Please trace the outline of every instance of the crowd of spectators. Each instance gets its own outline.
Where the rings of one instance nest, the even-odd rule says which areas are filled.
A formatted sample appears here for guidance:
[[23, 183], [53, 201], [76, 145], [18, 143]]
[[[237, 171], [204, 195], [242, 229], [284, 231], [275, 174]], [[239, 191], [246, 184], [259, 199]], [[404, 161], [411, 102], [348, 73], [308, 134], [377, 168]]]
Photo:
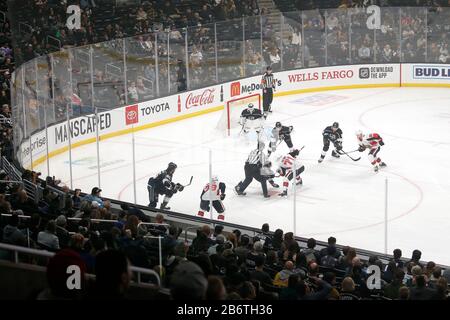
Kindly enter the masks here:
[[[237, 230], [225, 233], [222, 225], [216, 225], [213, 229], [207, 224], [198, 229], [195, 238], [190, 242], [180, 239], [181, 229], [167, 222], [160, 212], [153, 219], [137, 208], [124, 205], [119, 209], [113, 209], [110, 202], [102, 199], [100, 188], [94, 188], [89, 195], [80, 196], [80, 189], [72, 193], [63, 188], [59, 193], [52, 189], [58, 182], [49, 177], [42, 182], [34, 172], [25, 171], [23, 179], [34, 181], [43, 188], [43, 199], [37, 203], [28, 198], [27, 193], [17, 184], [1, 183], [0, 188], [0, 213], [9, 215], [0, 218], [0, 240], [5, 243], [57, 252], [47, 265], [48, 287], [34, 293], [35, 299], [127, 299], [127, 291], [133, 278], [130, 266], [152, 269], [161, 274], [162, 287], [169, 288], [171, 299], [242, 300], [390, 300], [448, 300], [448, 282], [450, 278], [450, 270], [443, 270], [432, 261], [425, 264], [421, 263], [421, 252], [415, 249], [410, 260], [403, 259], [401, 249], [395, 249], [391, 260], [385, 264], [374, 255], [364, 262], [353, 247], [336, 247], [337, 238], [329, 237], [327, 246], [319, 250], [315, 239], [310, 237], [305, 248], [301, 248], [292, 233], [278, 229], [272, 232], [268, 224], [262, 225], [261, 232], [252, 237]], [[66, 277], [63, 271], [70, 264], [78, 264], [84, 273], [96, 274], [98, 280], [76, 292], [65, 289]], [[371, 289], [367, 286], [368, 268], [373, 265], [378, 266], [381, 270], [381, 289]], [[162, 269], [159, 264], [159, 247], [157, 237], [161, 237]], [[37, 262], [30, 257], [22, 254], [21, 260], [30, 263]], [[11, 259], [7, 251], [0, 251], [2, 259]], [[1, 173], [2, 181], [8, 178], [5, 173]]]

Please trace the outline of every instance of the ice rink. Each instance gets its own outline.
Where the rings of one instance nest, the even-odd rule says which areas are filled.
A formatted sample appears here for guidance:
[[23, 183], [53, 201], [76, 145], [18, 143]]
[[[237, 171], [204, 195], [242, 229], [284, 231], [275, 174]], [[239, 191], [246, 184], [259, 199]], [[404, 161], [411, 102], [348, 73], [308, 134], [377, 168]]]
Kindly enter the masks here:
[[[450, 90], [434, 88], [383, 88], [333, 91], [276, 97], [273, 103], [273, 112], [265, 122], [268, 129], [277, 121], [294, 126], [292, 137], [295, 147], [305, 147], [299, 156], [306, 169], [302, 176], [304, 183], [296, 192], [297, 235], [326, 241], [329, 236], [335, 236], [340, 244], [382, 252], [384, 248], [385, 182], [388, 178], [388, 251], [401, 247], [404, 255], [409, 257], [413, 249], [421, 249], [424, 260], [431, 259], [438, 263], [450, 265], [450, 252], [445, 247], [450, 241], [450, 159]], [[247, 197], [237, 196], [232, 189], [244, 176], [243, 166], [249, 152], [256, 147], [255, 136], [238, 136], [238, 129], [229, 137], [215, 129], [221, 116], [221, 111], [208, 114], [141, 131], [135, 133], [136, 153], [137, 204], [148, 205], [147, 180], [164, 169], [171, 160], [178, 165], [173, 181], [184, 184], [194, 175], [193, 184], [174, 196], [169, 206], [175, 211], [197, 215], [200, 193], [209, 176], [209, 150], [211, 150], [213, 171], [227, 186], [225, 221], [257, 227], [267, 222], [272, 230], [280, 228], [287, 232], [293, 230], [293, 191], [284, 199], [277, 195], [280, 190], [268, 188], [272, 198], [263, 199], [260, 184], [254, 181], [247, 190]], [[133, 202], [132, 138], [131, 134], [100, 141], [101, 185], [103, 196]], [[377, 174], [373, 172], [366, 153], [352, 153], [357, 157], [362, 156], [361, 161], [355, 162], [344, 156], [339, 159], [331, 158], [331, 148], [322, 164], [317, 163], [322, 147], [322, 130], [335, 121], [339, 122], [343, 132], [345, 151], [357, 149], [355, 131], [359, 129], [366, 133], [375, 132], [381, 135], [385, 142], [379, 155], [388, 166]], [[73, 186], [88, 192], [98, 184], [96, 143], [72, 149]], [[50, 159], [50, 172], [69, 185], [69, 157], [66, 153]], [[282, 142], [272, 160], [288, 152], [286, 145]], [[46, 168], [45, 161], [37, 170]]]

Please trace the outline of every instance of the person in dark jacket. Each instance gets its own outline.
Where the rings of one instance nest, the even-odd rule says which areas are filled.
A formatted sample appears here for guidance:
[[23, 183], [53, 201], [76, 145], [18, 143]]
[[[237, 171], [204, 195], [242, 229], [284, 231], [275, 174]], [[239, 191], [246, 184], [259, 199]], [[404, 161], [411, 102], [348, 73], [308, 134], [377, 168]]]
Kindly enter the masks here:
[[432, 300], [436, 294], [436, 290], [431, 289], [427, 287], [425, 277], [422, 275], [420, 275], [415, 277], [415, 286], [410, 289], [410, 300]]

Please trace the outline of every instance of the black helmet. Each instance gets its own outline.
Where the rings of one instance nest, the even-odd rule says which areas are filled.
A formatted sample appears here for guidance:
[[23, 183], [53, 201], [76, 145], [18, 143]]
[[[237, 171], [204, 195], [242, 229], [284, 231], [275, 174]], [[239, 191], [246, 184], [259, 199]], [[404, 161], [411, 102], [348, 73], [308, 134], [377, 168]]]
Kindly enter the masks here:
[[291, 153], [290, 151], [290, 155], [293, 157], [297, 157], [298, 156], [300, 151], [298, 149], [294, 149]]
[[272, 68], [269, 64], [269, 67], [268, 65], [266, 69], [267, 71], [272, 70]]
[[339, 128], [339, 123], [338, 122], [334, 122], [332, 126], [334, 128]]
[[248, 108], [252, 108], [255, 106], [251, 103], [249, 103], [248, 106]]
[[282, 127], [282, 126], [281, 122], [276, 122], [275, 127], [278, 128]]
[[174, 171], [177, 167], [177, 165], [175, 163], [171, 162], [168, 164], [168, 166], [167, 170], [170, 171]]

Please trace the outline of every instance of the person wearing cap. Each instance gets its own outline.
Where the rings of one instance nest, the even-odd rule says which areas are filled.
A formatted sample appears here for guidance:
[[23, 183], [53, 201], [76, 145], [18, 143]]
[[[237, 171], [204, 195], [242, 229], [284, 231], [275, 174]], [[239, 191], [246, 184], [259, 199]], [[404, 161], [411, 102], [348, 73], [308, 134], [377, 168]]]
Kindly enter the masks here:
[[202, 269], [196, 264], [192, 262], [188, 261], [183, 261], [175, 268], [170, 280], [170, 290], [171, 296], [173, 300], [203, 300], [205, 297], [208, 285], [208, 282]]
[[94, 187], [92, 190], [90, 195], [86, 195], [83, 199], [83, 201], [88, 201], [86, 202], [93, 203], [93, 202], [97, 203], [99, 208], [103, 208], [104, 206], [103, 201], [101, 198], [101, 194], [102, 190], [99, 188], [98, 187]]
[[274, 75], [273, 75], [271, 66], [266, 67], [266, 71], [262, 77], [261, 83], [263, 91], [263, 111], [266, 118], [268, 113], [273, 111], [272, 110], [271, 106], [273, 99], [273, 93], [276, 87], [275, 82]]

